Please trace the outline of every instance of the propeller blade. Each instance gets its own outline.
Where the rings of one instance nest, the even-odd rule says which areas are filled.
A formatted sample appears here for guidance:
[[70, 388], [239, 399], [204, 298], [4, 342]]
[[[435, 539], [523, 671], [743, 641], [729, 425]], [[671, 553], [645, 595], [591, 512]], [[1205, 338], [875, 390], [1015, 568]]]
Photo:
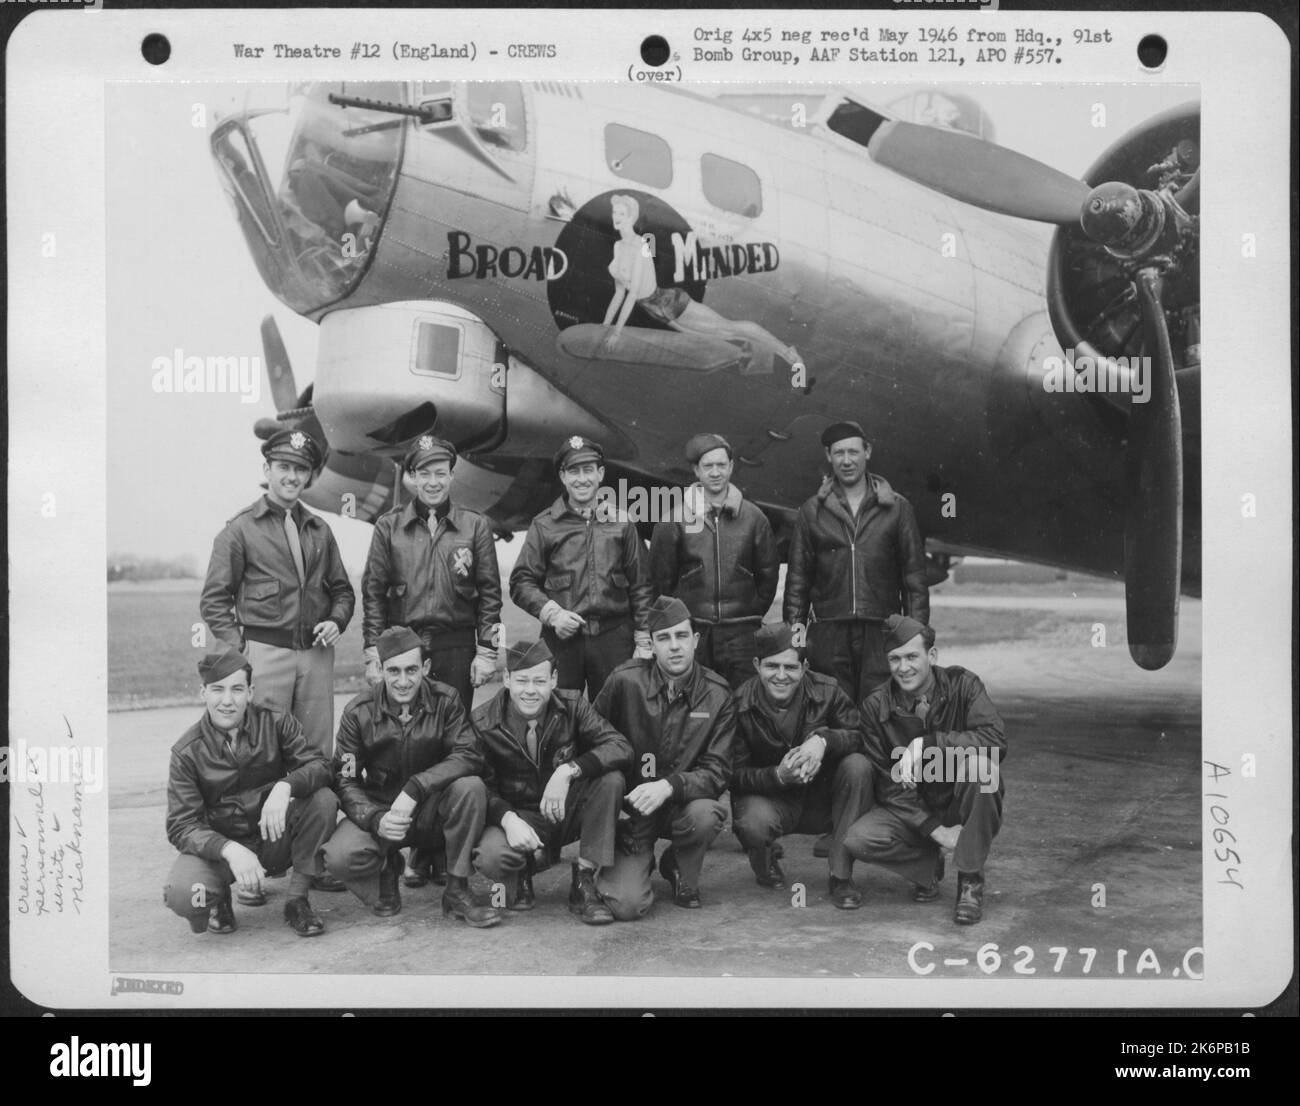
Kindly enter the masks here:
[[874, 161], [926, 187], [981, 208], [1017, 217], [1055, 224], [1076, 224], [1090, 190], [1087, 184], [1034, 159], [958, 131], [894, 120], [881, 125], [869, 141], [868, 150]]
[[1185, 185], [1174, 194], [1174, 199], [1182, 209], [1190, 215], [1195, 215], [1199, 213], [1199, 193], [1201, 170], [1198, 168], [1186, 185]]
[[277, 411], [287, 411], [298, 407], [298, 395], [290, 362], [274, 316], [266, 315], [260, 325], [266, 367], [273, 399]]
[[1137, 665], [1150, 671], [1163, 667], [1172, 657], [1176, 646], [1182, 545], [1183, 481], [1181, 416], [1171, 344], [1161, 296], [1163, 279], [1155, 269], [1142, 269], [1137, 275], [1136, 286], [1143, 313], [1145, 355], [1150, 357], [1150, 396], [1148, 402], [1131, 406], [1127, 459], [1129, 494], [1125, 525], [1125, 581], [1129, 650]]

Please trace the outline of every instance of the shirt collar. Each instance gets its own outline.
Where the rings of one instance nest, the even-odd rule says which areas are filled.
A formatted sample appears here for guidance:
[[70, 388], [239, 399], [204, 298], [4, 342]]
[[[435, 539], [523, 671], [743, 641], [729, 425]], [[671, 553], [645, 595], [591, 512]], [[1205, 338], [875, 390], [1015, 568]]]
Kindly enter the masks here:
[[769, 695], [761, 680], [758, 681], [756, 698], [759, 705], [764, 709], [778, 713], [783, 713], [798, 705], [802, 700], [808, 680], [806, 673], [797, 685], [793, 695], [785, 704], [777, 704]]
[[518, 710], [510, 699], [507, 691], [503, 720], [505, 725], [520, 736], [526, 734], [529, 722], [536, 722], [540, 734], [551, 706], [549, 700], [544, 706], [542, 711], [532, 719], [526, 718]]
[[[427, 677], [422, 679], [416, 695], [407, 705], [412, 719], [429, 709], [428, 697], [429, 693], [429, 681]], [[382, 713], [400, 722], [401, 706], [391, 702], [387, 690], [386, 684], [381, 682], [377, 687], [376, 702]]]
[[914, 713], [916, 705], [922, 695], [927, 698], [932, 707], [942, 695], [944, 690], [944, 685], [941, 681], [942, 671], [937, 665], [931, 667], [931, 680], [929, 688], [914, 696], [904, 692], [891, 677], [890, 684], [890, 700], [893, 706], [903, 713]]
[[250, 720], [254, 706], [250, 703], [247, 708], [243, 719], [237, 729], [233, 731], [222, 730], [214, 725], [205, 707], [200, 723], [201, 729], [208, 741], [224, 745], [228, 742], [235, 745], [242, 736], [251, 742]]
[[427, 527], [430, 512], [437, 518], [445, 520], [450, 527], [455, 528], [454, 508], [451, 499], [446, 500], [440, 507], [431, 510], [424, 505], [416, 498], [409, 501], [403, 510], [400, 523], [404, 527], [414, 523]]
[[[651, 661], [651, 695], [667, 695], [670, 682], [661, 669], [657, 661]], [[675, 682], [678, 692], [689, 697], [695, 686], [699, 665], [696, 661], [688, 672], [677, 678]]]
[[[292, 513], [295, 523], [299, 529], [308, 528], [319, 525], [320, 521], [317, 516], [305, 508], [300, 500], [289, 509]], [[281, 524], [286, 511], [272, 503], [267, 495], [263, 495], [254, 509], [254, 517], [260, 518], [268, 515], [274, 515]]]

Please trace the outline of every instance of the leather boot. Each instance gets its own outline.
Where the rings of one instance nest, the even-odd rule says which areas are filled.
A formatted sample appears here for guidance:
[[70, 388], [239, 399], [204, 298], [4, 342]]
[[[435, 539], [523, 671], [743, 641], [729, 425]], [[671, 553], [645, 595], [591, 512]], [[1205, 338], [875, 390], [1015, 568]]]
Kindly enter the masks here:
[[446, 886], [448, 879], [447, 865], [445, 849], [438, 849], [430, 852], [428, 869], [430, 882], [438, 886]]
[[675, 906], [691, 909], [698, 909], [702, 905], [699, 889], [691, 887], [684, 882], [676, 856], [675, 849], [670, 845], [662, 855], [659, 865], [660, 874], [672, 886]]
[[522, 912], [533, 910], [535, 906], [535, 895], [533, 883], [533, 878], [535, 866], [534, 858], [529, 855], [522, 870], [518, 873], [516, 891], [509, 909]]
[[324, 934], [324, 924], [312, 908], [307, 897], [303, 896], [289, 899], [284, 906], [284, 921], [301, 937], [312, 937]]
[[572, 866], [571, 888], [569, 896], [569, 908], [572, 913], [577, 914], [582, 922], [589, 925], [601, 925], [614, 922], [614, 916], [595, 887], [595, 871], [574, 862]]
[[208, 931], [217, 934], [227, 934], [235, 932], [237, 928], [237, 923], [234, 915], [230, 888], [228, 886], [217, 901], [210, 908], [210, 914], [207, 924]]
[[954, 923], [961, 925], [971, 925], [979, 922], [982, 917], [982, 904], [984, 885], [982, 873], [968, 873], [959, 871], [957, 899], [954, 911]]
[[476, 928], [488, 928], [500, 923], [501, 915], [494, 907], [484, 902], [471, 891], [467, 878], [449, 875], [446, 889], [442, 898], [442, 909], [444, 916], [452, 916], [462, 919], [470, 926]]
[[849, 910], [859, 909], [862, 904], [862, 896], [860, 891], [854, 883], [851, 876], [845, 879], [830, 875], [829, 880], [829, 893], [833, 905], [840, 909]]
[[395, 915], [401, 911], [400, 878], [404, 869], [404, 861], [400, 852], [395, 849], [385, 855], [379, 874], [379, 897], [371, 909], [373, 914], [383, 917]]
[[940, 893], [940, 884], [945, 874], [945, 858], [940, 850], [936, 863], [934, 875], [930, 883], [925, 885], [919, 884], [914, 885], [913, 901], [920, 903], [931, 902], [938, 898]]
[[747, 851], [750, 865], [759, 886], [772, 889], [783, 889], [786, 885], [784, 874], [776, 858], [776, 851], [770, 846], [758, 846]]
[[429, 855], [422, 849], [412, 846], [402, 879], [402, 883], [409, 888], [418, 888], [427, 885], [430, 880], [430, 864]]

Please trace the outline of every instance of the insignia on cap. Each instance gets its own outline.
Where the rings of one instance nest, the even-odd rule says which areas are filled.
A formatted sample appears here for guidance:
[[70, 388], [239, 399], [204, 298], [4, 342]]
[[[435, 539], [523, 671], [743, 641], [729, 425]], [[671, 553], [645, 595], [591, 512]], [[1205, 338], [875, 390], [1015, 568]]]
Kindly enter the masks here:
[[301, 432], [294, 432], [290, 438], [290, 444], [295, 450], [299, 450], [303, 449], [306, 443], [306, 435]]
[[422, 451], [427, 451], [433, 449], [433, 437], [427, 434], [420, 437], [418, 441], [418, 448]]
[[568, 444], [571, 449], [579, 449], [583, 447], [584, 441], [582, 437], [575, 435], [569, 439]]

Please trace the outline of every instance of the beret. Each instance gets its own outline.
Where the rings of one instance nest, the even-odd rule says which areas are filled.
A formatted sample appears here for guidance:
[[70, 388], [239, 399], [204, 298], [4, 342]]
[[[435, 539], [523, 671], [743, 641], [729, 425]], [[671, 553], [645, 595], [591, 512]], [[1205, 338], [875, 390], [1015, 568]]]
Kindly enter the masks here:
[[705, 454], [716, 449], [725, 449], [730, 460], [734, 455], [732, 448], [727, 440], [719, 435], [711, 433], [701, 433], [691, 438], [686, 444], [684, 454], [689, 464], [696, 465]]
[[215, 683], [242, 669], [246, 669], [251, 674], [251, 664], [244, 654], [233, 648], [229, 648], [221, 652], [206, 654], [198, 664], [198, 673], [204, 685]]
[[852, 437], [860, 437], [864, 442], [868, 440], [864, 430], [860, 424], [855, 421], [847, 420], [831, 424], [823, 431], [820, 439], [823, 446], [830, 449], [837, 441]]
[[381, 662], [415, 649], [422, 649], [422, 642], [419, 636], [407, 626], [398, 626], [387, 629], [379, 637], [377, 643], [378, 654]]

